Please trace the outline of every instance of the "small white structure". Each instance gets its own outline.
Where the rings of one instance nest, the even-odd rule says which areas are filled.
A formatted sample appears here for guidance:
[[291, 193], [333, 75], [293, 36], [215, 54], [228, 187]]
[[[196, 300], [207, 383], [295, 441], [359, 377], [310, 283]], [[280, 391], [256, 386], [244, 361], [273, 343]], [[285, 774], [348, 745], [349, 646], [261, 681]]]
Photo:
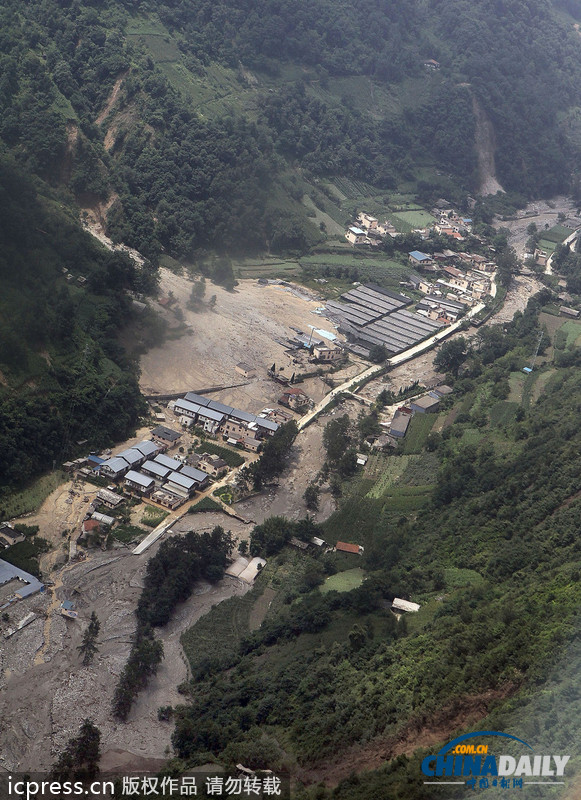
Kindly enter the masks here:
[[418, 612], [420, 608], [420, 605], [403, 599], [398, 598], [394, 598], [393, 602], [391, 607], [393, 611], [398, 612]]

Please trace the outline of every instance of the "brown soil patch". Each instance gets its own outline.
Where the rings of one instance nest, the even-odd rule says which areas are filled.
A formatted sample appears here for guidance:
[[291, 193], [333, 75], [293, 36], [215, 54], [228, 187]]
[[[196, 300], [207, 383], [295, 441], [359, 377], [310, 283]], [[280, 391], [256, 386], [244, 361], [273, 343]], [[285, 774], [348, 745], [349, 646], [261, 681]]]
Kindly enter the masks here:
[[95, 121], [96, 125], [101, 125], [106, 118], [111, 112], [118, 98], [122, 83], [126, 76], [128, 71], [126, 70], [119, 76], [114, 85], [110, 95], [103, 110], [99, 114]]
[[296, 777], [307, 784], [323, 781], [327, 786], [335, 786], [351, 774], [377, 769], [387, 762], [402, 754], [410, 755], [419, 748], [432, 747], [450, 738], [458, 731], [472, 726], [487, 715], [493, 704], [511, 695], [518, 688], [512, 683], [501, 689], [489, 691], [476, 695], [457, 698], [429, 719], [423, 717], [410, 721], [398, 735], [380, 737], [363, 746], [355, 745], [340, 754], [335, 761], [298, 772]]

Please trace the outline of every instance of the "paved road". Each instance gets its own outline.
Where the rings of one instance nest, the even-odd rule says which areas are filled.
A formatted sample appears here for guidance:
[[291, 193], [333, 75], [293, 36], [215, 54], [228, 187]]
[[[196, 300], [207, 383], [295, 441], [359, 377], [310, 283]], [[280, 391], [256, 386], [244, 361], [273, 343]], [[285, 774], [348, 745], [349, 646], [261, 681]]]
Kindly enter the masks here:
[[[479, 304], [474, 307], [459, 321], [443, 329], [436, 334], [416, 345], [394, 356], [386, 362], [388, 366], [395, 366], [411, 359], [425, 351], [437, 343], [447, 338], [462, 326], [464, 321], [473, 317], [480, 311], [485, 308], [484, 304]], [[325, 409], [335, 397], [350, 390], [361, 381], [366, 381], [378, 374], [386, 367], [383, 363], [371, 367], [334, 389], [328, 394], [307, 414], [302, 417], [297, 423], [299, 431], [303, 429]]]
[[193, 506], [199, 502], [205, 497], [209, 497], [221, 506], [224, 512], [233, 516], [239, 516], [229, 506], [225, 504], [217, 497], [213, 496], [213, 492], [217, 489], [232, 483], [232, 479], [237, 473], [241, 469], [256, 460], [260, 456], [254, 455], [238, 467], [231, 470], [218, 481], [211, 484], [205, 491], [198, 494], [192, 499], [173, 512], [137, 545], [131, 553], [135, 555], [141, 555], [168, 531], [174, 524], [185, 516]]
[[[568, 237], [564, 240], [562, 244], [567, 245], [571, 244], [578, 237], [581, 232], [581, 229], [577, 229]], [[553, 275], [552, 268], [552, 260], [554, 255], [554, 251], [548, 258], [546, 263], [545, 270], [545, 274], [549, 275]]]

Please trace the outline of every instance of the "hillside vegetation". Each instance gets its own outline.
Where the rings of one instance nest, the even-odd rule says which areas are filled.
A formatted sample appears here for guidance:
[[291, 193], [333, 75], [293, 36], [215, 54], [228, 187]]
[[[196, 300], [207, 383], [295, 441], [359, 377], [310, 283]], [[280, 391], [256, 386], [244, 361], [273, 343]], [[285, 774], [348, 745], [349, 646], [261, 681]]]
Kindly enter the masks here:
[[[175, 1], [105, 0], [97, 6], [81, 1], [33, 0], [26, 4], [5, 0], [0, 10], [2, 29], [0, 100], [0, 137], [24, 165], [53, 184], [67, 187], [79, 203], [107, 216], [109, 234], [134, 246], [155, 261], [163, 251], [180, 258], [198, 257], [208, 249], [232, 252], [303, 252], [326, 236], [302, 201], [312, 195], [321, 215], [327, 202], [318, 189], [320, 179], [339, 176], [366, 181], [378, 192], [404, 187], [429, 202], [444, 193], [461, 200], [477, 187], [474, 100], [491, 121], [496, 135], [498, 180], [520, 198], [563, 191], [575, 185], [580, 153], [576, 88], [581, 77], [581, 39], [572, 25], [581, 8], [577, 0], [558, 6], [536, 0], [521, 0], [501, 9], [493, 2], [410, 0], [390, 5], [378, 0], [267, 3], [263, 0]], [[438, 59], [439, 70], [425, 69], [425, 59]]]
[[[124, 290], [151, 287], [154, 275], [146, 268], [139, 271], [126, 255], [107, 252], [82, 230], [54, 193], [41, 194], [35, 183], [9, 158], [0, 154], [0, 282], [0, 445], [3, 455], [0, 461], [0, 486], [4, 491], [54, 467], [78, 451], [78, 440], [85, 440], [84, 452], [90, 445], [101, 445], [125, 438], [135, 425], [142, 407], [135, 367], [118, 344], [117, 335], [132, 319], [131, 299]], [[80, 277], [87, 279], [82, 287], [76, 279]]]
[[[480, 347], [466, 357], [463, 375], [454, 384], [455, 421], [423, 441], [430, 452], [374, 457], [363, 476], [352, 482], [338, 510], [324, 525], [323, 536], [332, 543], [340, 539], [365, 545], [364, 555], [306, 553], [281, 547], [287, 523], [278, 517], [261, 526], [255, 546], [268, 534], [280, 552], [271, 556], [257, 586], [263, 591], [269, 586], [271, 603], [261, 628], [231, 641], [228, 653], [196, 652], [197, 678], [189, 684], [190, 704], [179, 710], [174, 743], [185, 764], [203, 763], [211, 754], [228, 764], [241, 760], [255, 768], [288, 766], [308, 783], [380, 765], [404, 751], [411, 753], [422, 741], [421, 732], [434, 730], [432, 742], [449, 739], [466, 724], [501, 730], [526, 723], [526, 737], [535, 745], [563, 739], [562, 718], [548, 715], [544, 728], [534, 721], [534, 706], [548, 708], [538, 695], [578, 628], [576, 617], [580, 599], [578, 519], [581, 440], [575, 415], [581, 396], [580, 349], [557, 349], [554, 362], [527, 377], [520, 370], [536, 338], [540, 301], [532, 301], [505, 333], [497, 329], [482, 330]], [[381, 771], [346, 780], [334, 791], [317, 788], [296, 797], [433, 797], [433, 787], [422, 786], [418, 758], [397, 758]], [[326, 575], [351, 570], [362, 566], [366, 580], [354, 589], [337, 581], [336, 590], [319, 591]], [[396, 595], [421, 603], [421, 610], [398, 621], [385, 605]], [[520, 402], [507, 400], [512, 389], [522, 389]], [[401, 459], [407, 459], [400, 471], [389, 466]], [[380, 457], [391, 479], [384, 481]], [[514, 709], [525, 709], [525, 717], [513, 716]], [[439, 415], [429, 416], [434, 427]]]

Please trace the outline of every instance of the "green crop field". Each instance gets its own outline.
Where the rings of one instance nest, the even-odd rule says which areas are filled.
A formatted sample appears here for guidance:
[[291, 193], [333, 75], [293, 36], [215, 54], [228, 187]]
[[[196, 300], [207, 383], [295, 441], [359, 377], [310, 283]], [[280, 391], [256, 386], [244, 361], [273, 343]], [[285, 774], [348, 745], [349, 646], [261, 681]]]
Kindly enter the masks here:
[[574, 232], [569, 228], [565, 227], [561, 225], [555, 225], [550, 229], [542, 233], [543, 239], [547, 241], [553, 242], [558, 244], [562, 242]]
[[572, 320], [568, 320], [561, 326], [560, 330], [566, 334], [567, 338], [565, 347], [569, 347], [572, 345], [580, 346], [581, 342], [581, 322], [577, 322]]
[[216, 454], [226, 462], [229, 467], [236, 467], [240, 466], [245, 462], [245, 458], [239, 453], [208, 441], [202, 441], [195, 451], [196, 453], [200, 453]]
[[414, 454], [421, 453], [425, 445], [427, 438], [433, 427], [436, 417], [430, 414], [415, 414], [410, 422], [406, 436], [404, 440], [404, 446], [403, 450], [405, 454]]
[[336, 574], [327, 578], [325, 582], [320, 588], [321, 593], [326, 593], [330, 591], [347, 592], [360, 586], [365, 578], [365, 574], [363, 569], [357, 567]]
[[434, 217], [426, 211], [418, 209], [414, 210], [394, 212], [389, 215], [394, 224], [401, 232], [408, 232], [416, 228], [422, 228], [434, 223], [435, 221]]
[[503, 426], [508, 424], [514, 420], [516, 411], [520, 406], [520, 402], [500, 401], [492, 406], [489, 413], [490, 423], [493, 426]]
[[[400, 456], [392, 455], [385, 460], [380, 469], [378, 480], [367, 493], [367, 497], [378, 499], [382, 497], [385, 492], [388, 488], [396, 483], [406, 470], [412, 457], [404, 455]], [[370, 459], [366, 468], [366, 475], [368, 474], [367, 469]]]
[[56, 470], [39, 478], [24, 488], [11, 494], [8, 494], [0, 500], [0, 519], [11, 519], [29, 513], [37, 511], [48, 496], [63, 483], [67, 480], [66, 474], [60, 470]]

